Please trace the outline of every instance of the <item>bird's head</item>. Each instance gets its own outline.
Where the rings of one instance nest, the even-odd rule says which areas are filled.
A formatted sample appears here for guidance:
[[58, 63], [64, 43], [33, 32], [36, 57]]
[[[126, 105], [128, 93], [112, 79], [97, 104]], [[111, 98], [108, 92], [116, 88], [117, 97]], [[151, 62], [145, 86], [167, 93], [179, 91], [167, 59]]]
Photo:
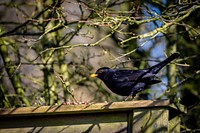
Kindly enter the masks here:
[[96, 72], [96, 73], [90, 75], [90, 77], [97, 77], [103, 80], [108, 78], [110, 76], [108, 75], [112, 73], [112, 69], [111, 69], [107, 67], [101, 67], [103, 68], [99, 68]]

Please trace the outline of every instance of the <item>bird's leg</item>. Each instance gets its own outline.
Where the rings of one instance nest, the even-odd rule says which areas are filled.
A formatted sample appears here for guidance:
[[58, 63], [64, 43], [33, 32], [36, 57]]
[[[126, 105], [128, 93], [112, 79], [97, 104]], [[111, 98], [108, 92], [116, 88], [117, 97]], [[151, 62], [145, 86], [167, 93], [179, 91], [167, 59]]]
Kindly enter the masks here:
[[124, 101], [126, 101], [131, 97], [132, 97], [131, 100], [135, 100], [134, 99], [137, 93], [143, 90], [144, 90], [144, 88], [145, 84], [143, 83], [137, 83], [132, 89], [130, 94], [128, 94], [130, 95], [126, 97]]
[[133, 90], [132, 90], [130, 94], [129, 93], [129, 97], [128, 95], [124, 100], [125, 101], [127, 101], [130, 97], [132, 101], [133, 100], [136, 94], [135, 94]]
[[128, 96], [123, 100], [126, 101], [131, 97], [133, 96], [131, 95]]

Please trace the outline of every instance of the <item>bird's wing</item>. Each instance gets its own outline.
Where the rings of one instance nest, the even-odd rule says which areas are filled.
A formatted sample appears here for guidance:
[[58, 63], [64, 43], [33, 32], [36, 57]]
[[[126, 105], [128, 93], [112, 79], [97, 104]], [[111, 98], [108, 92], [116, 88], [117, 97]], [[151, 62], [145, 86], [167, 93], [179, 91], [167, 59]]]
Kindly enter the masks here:
[[119, 81], [123, 81], [121, 82], [125, 81], [129, 81], [133, 82], [137, 80], [142, 81], [144, 81], [154, 77], [155, 75], [156, 74], [148, 73], [148, 71], [144, 70], [117, 70], [114, 76], [114, 78], [118, 80]]

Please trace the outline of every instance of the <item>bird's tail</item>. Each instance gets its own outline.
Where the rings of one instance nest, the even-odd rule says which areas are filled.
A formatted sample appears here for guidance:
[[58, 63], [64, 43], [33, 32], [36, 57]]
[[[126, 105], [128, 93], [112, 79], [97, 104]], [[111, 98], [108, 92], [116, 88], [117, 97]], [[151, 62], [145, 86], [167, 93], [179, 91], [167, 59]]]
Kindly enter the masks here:
[[165, 66], [173, 60], [179, 57], [181, 55], [179, 53], [175, 53], [173, 54], [163, 61], [149, 68], [148, 69], [149, 72], [155, 74], [156, 74]]

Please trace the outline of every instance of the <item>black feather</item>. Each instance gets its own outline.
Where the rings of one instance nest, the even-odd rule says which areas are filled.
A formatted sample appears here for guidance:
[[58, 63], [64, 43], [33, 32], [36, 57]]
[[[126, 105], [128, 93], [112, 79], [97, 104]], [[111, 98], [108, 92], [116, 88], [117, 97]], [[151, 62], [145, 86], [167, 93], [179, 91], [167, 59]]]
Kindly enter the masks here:
[[173, 60], [179, 57], [179, 53], [175, 53], [163, 61], [149, 68], [141, 70], [123, 70], [113, 69], [106, 67], [99, 68], [96, 72], [95, 75], [97, 75], [97, 77], [101, 79], [110, 90], [115, 93], [122, 96], [127, 96], [131, 95], [134, 96], [139, 92], [143, 90], [149, 85], [155, 84], [160, 82], [160, 80], [156, 79], [155, 80], [155, 75], [165, 66]]

